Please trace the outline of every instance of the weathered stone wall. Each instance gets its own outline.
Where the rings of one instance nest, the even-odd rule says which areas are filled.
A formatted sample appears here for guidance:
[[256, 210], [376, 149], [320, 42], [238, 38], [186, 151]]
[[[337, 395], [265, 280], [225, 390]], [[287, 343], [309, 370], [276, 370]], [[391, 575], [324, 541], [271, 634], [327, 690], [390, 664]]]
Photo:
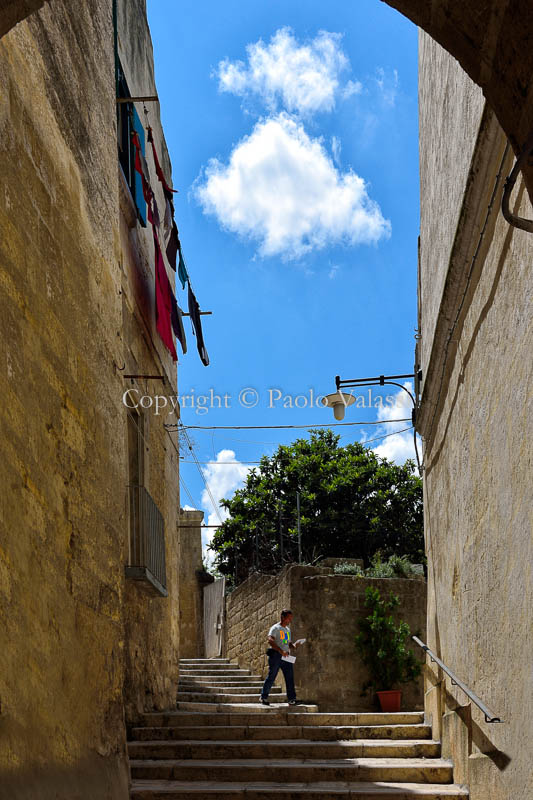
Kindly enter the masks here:
[[[355, 648], [354, 639], [359, 630], [358, 621], [369, 614], [364, 605], [366, 586], [375, 586], [386, 596], [391, 591], [400, 597], [399, 617], [408, 622], [413, 632], [425, 636], [426, 606], [426, 583], [422, 580], [371, 579], [331, 574], [328, 568], [299, 567], [295, 565], [284, 569], [279, 576], [253, 575], [228, 596], [226, 604], [226, 656], [244, 666], [251, 667], [253, 672], [265, 676], [267, 667], [266, 651], [268, 630], [278, 619], [283, 607], [293, 610], [292, 639], [307, 638], [306, 643], [298, 650], [295, 676], [299, 698], [319, 703], [321, 710], [331, 711], [352, 710], [364, 711], [374, 708], [375, 697], [361, 695], [362, 686], [369, 676]], [[403, 708], [416, 709], [423, 707], [423, 678], [403, 689]], [[282, 685], [281, 673], [276, 683]]]
[[178, 525], [178, 531], [179, 549], [178, 553], [179, 575], [179, 621], [180, 643], [180, 658], [204, 658], [203, 597], [203, 583], [202, 576], [208, 577], [203, 571], [202, 555], [201, 526], [204, 515], [202, 511], [192, 511], [180, 510]]
[[[133, 723], [143, 710], [170, 708], [174, 703], [177, 690], [179, 651], [179, 546], [177, 527], [179, 504], [177, 473], [179, 466], [176, 434], [166, 434], [163, 423], [176, 419], [163, 414], [156, 416], [151, 408], [142, 412], [144, 431], [144, 485], [165, 517], [166, 565], [168, 598], [147, 597], [135, 582], [126, 581], [124, 616], [126, 648], [126, 667], [124, 697], [126, 720]], [[135, 404], [142, 395], [176, 395], [176, 369], [156, 330], [155, 301], [154, 247], [151, 226], [144, 228], [127, 215], [127, 190], [121, 182], [120, 252], [123, 364], [125, 374], [164, 375], [165, 382], [139, 379], [123, 383], [122, 390], [132, 388], [131, 403]], [[145, 0], [120, 0], [117, 5], [118, 53], [132, 96], [156, 95], [152, 45], [147, 23]], [[141, 120], [151, 126], [162, 168], [170, 182], [171, 174], [170, 163], [160, 120], [158, 103], [148, 102], [146, 116], [141, 102], [135, 105]], [[164, 209], [164, 195], [156, 176], [151, 147], [146, 145], [146, 155], [153, 189], [159, 209]], [[123, 408], [123, 427], [125, 431], [128, 411]]]
[[[451, 248], [453, 244], [460, 215], [465, 185], [467, 180], [482, 113], [485, 102], [480, 88], [470, 81], [465, 84], [465, 73], [453, 58], [442, 59], [443, 49], [430, 37], [420, 30], [419, 39], [420, 60], [424, 65], [424, 77], [419, 86], [419, 130], [426, 132], [433, 131], [434, 135], [423, 135], [420, 139], [420, 189], [422, 200], [420, 208], [420, 225], [423, 232], [420, 243], [420, 257], [424, 267], [420, 276], [420, 305], [423, 310], [422, 325], [425, 333], [421, 342], [421, 361], [425, 366], [428, 362], [449, 262]], [[434, 180], [434, 171], [448, 177], [448, 180]], [[442, 110], [436, 119], [435, 112], [435, 97]], [[459, 127], [464, 132], [460, 138], [455, 134]]]
[[[271, 626], [279, 621], [281, 609], [290, 608], [290, 567], [286, 567], [278, 576], [253, 575], [226, 597], [224, 654], [227, 658], [251, 669], [253, 674], [266, 675], [268, 659], [266, 655], [268, 632]], [[275, 681], [280, 686], [281, 676]]]
[[[132, 720], [143, 708], [168, 706], [175, 701], [178, 653], [177, 600], [177, 455], [160, 418], [145, 416], [146, 486], [166, 519], [168, 599], [147, 597], [125, 578], [129, 534], [126, 495], [128, 479], [127, 416], [122, 401], [124, 382], [119, 367], [139, 366], [138, 372], [165, 375], [168, 392], [175, 394], [175, 370], [160, 346], [154, 348], [153, 302], [132, 280], [132, 265], [150, 262], [147, 239], [124, 222], [119, 201], [112, 0], [92, 0], [72, 8], [69, 0], [53, 0], [0, 39], [0, 384], [1, 407], [0, 510], [0, 784], [10, 799], [81, 800], [128, 798], [128, 776], [125, 746], [125, 714]], [[128, 3], [148, 58], [150, 51], [144, 5]], [[150, 116], [168, 169], [157, 112]], [[141, 388], [154, 395], [161, 388], [152, 384]], [[138, 67], [130, 67], [133, 91]]]
[[[511, 170], [512, 152], [504, 158], [505, 136], [490, 131], [490, 116], [483, 110], [482, 135], [478, 136], [467, 180], [463, 163], [455, 158], [443, 163], [439, 155], [442, 148], [458, 150], [471, 141], [481, 122], [472, 113], [459, 118], [432, 88], [438, 76], [454, 75], [452, 97], [462, 109], [476, 92], [466, 75], [460, 75], [447, 53], [434, 47], [422, 47], [420, 64], [422, 176], [422, 283], [437, 296], [422, 308], [423, 351], [445, 364], [435, 371], [427, 362], [421, 419], [425, 442], [425, 523], [428, 564], [428, 644], [502, 720], [502, 724], [487, 724], [482, 713], [460, 691], [428, 664], [426, 710], [432, 715], [435, 738], [442, 736], [444, 754], [454, 758], [456, 780], [468, 784], [472, 800], [506, 800], [533, 795], [533, 776], [528, 744], [533, 735], [533, 724], [527, 699], [533, 694], [531, 608], [533, 597], [531, 577], [533, 516], [531, 485], [533, 386], [532, 365], [533, 236], [510, 227], [500, 213], [503, 180], [499, 182], [492, 207], [488, 208], [501, 164], [503, 177]], [[444, 214], [440, 198], [456, 184], [462, 188], [457, 233], [449, 237], [435, 220]], [[533, 212], [522, 185], [515, 190], [514, 211], [532, 219]], [[440, 308], [433, 337], [427, 321], [431, 308]], [[434, 252], [442, 252], [439, 280], [434, 277]], [[457, 217], [457, 209], [446, 210], [448, 228]]]

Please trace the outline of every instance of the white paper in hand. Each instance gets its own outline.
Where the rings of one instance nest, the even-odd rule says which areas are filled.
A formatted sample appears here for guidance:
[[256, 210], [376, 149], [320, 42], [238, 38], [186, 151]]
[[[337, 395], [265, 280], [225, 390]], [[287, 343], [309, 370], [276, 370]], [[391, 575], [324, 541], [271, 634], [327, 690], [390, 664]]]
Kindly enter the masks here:
[[296, 659], [296, 657], [295, 656], [287, 655], [286, 656], [282, 656], [282, 660], [283, 660], [290, 663], [295, 663]]
[[300, 645], [306, 642], [306, 640], [304, 637], [303, 639], [299, 639], [294, 643], [296, 647], [296, 645]]

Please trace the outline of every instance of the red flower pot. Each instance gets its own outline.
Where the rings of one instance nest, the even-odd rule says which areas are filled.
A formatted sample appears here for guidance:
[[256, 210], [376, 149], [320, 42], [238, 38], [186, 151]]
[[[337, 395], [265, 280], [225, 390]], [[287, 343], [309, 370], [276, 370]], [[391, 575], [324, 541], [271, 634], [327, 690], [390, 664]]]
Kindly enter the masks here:
[[385, 712], [400, 712], [401, 704], [402, 690], [388, 690], [386, 691], [378, 691], [377, 693], [382, 711]]

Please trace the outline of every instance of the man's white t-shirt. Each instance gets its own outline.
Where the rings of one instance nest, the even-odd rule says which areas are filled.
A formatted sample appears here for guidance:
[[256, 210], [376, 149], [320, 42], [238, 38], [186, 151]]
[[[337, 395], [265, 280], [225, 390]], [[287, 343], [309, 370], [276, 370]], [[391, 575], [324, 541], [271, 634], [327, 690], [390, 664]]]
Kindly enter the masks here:
[[289, 653], [290, 649], [289, 645], [291, 640], [291, 632], [289, 626], [282, 626], [281, 623], [277, 623], [270, 628], [268, 636], [274, 638], [276, 645], [285, 653]]

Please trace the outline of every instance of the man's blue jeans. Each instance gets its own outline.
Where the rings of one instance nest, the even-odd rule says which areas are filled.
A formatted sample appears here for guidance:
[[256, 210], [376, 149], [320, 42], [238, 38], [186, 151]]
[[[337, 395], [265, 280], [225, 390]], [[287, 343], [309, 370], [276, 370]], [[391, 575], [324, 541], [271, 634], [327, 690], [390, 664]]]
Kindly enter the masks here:
[[285, 680], [287, 697], [289, 701], [296, 699], [296, 695], [294, 683], [294, 679], [293, 664], [282, 660], [281, 654], [273, 649], [267, 651], [269, 663], [269, 672], [262, 689], [261, 696], [262, 699], [267, 699], [278, 673], [281, 667]]

